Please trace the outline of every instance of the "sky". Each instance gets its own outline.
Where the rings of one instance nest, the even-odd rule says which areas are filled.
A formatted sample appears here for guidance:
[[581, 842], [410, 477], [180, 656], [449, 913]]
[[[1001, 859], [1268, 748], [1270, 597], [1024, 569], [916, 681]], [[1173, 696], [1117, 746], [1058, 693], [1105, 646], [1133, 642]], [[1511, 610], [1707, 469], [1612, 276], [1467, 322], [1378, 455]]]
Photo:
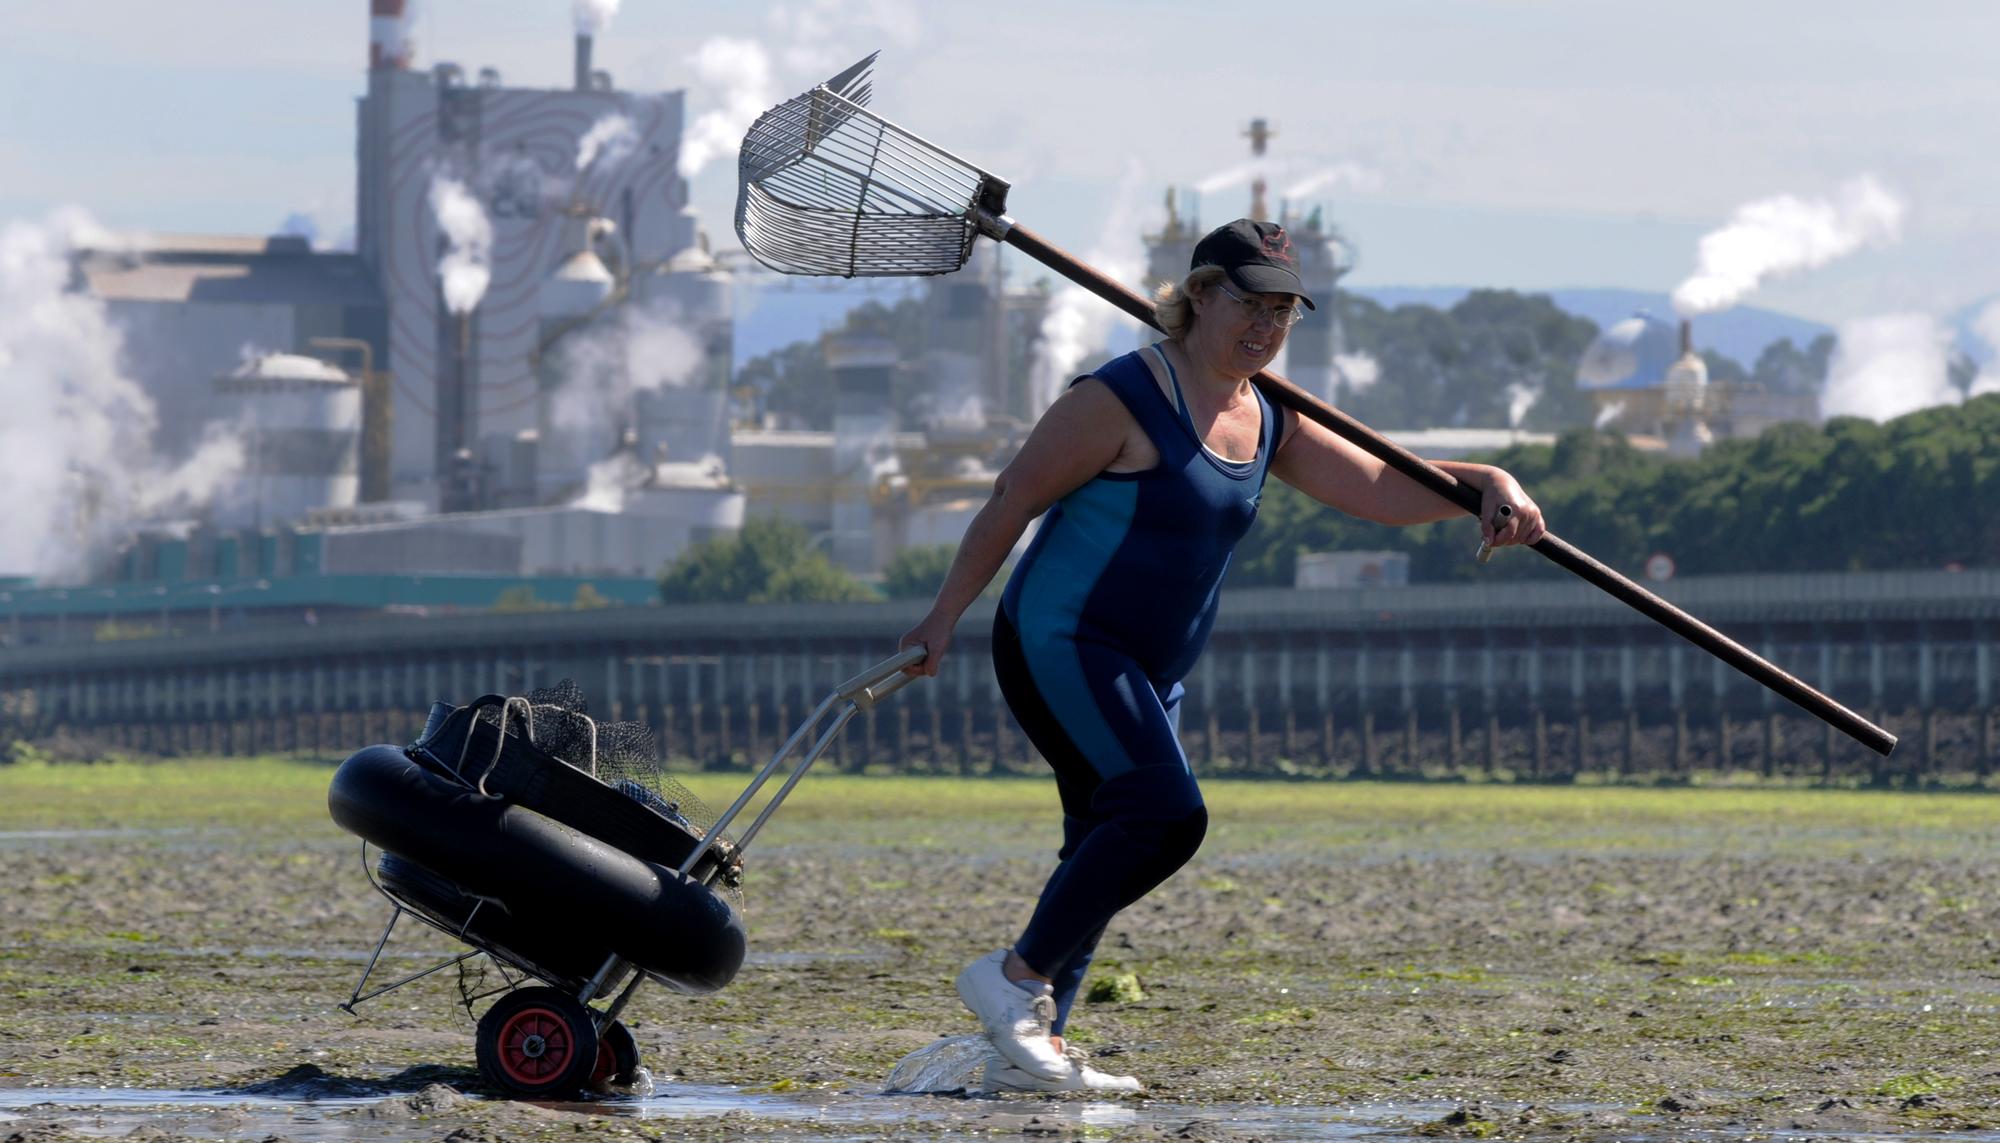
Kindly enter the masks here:
[[[1942, 317], [2000, 292], [2000, 7], [1987, 0], [1616, 4], [1593, 0], [1407, 0], [1403, 3], [1023, 0], [973, 5], [950, 0], [624, 0], [597, 41], [596, 59], [624, 89], [688, 89], [691, 115], [721, 107], [728, 93], [696, 76], [695, 57], [718, 37], [759, 41], [774, 61], [771, 101], [799, 92], [864, 52], [880, 47], [874, 109], [1013, 182], [1012, 215], [1057, 244], [1088, 255], [1157, 217], [1165, 188], [1219, 183], [1248, 157], [1242, 131], [1253, 116], [1270, 120], [1274, 191], [1332, 173], [1301, 205], [1321, 205], [1360, 251], [1353, 285], [1611, 286], [1669, 292], [1695, 272], [1697, 243], [1745, 204], [1784, 194], [1817, 200], [1869, 175], [1905, 206], [1899, 236], [1757, 287], [1748, 302], [1830, 323], [1917, 310]], [[189, 6], [118, 0], [68, 5], [0, 0], [0, 222], [79, 205], [114, 229], [258, 234], [305, 213], [330, 237], [352, 222], [354, 101], [364, 88], [368, 0], [207, 0]], [[497, 67], [511, 86], [566, 86], [571, 64], [572, 0], [416, 0], [417, 62]], [[694, 177], [694, 200], [716, 241], [728, 244], [735, 164], [723, 160]], [[1248, 193], [1238, 184], [1201, 195], [1201, 219], [1212, 226], [1245, 211]]]

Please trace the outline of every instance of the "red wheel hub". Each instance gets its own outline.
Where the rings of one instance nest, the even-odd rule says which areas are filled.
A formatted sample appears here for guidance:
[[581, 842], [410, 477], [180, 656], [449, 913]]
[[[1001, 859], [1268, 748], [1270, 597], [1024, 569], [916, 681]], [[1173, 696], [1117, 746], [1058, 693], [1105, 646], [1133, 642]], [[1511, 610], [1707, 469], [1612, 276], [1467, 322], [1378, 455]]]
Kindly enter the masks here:
[[512, 1015], [502, 1026], [497, 1037], [498, 1062], [509, 1078], [525, 1085], [539, 1084], [560, 1073], [569, 1063], [575, 1048], [574, 1033], [560, 1014], [546, 1008], [530, 1007]]

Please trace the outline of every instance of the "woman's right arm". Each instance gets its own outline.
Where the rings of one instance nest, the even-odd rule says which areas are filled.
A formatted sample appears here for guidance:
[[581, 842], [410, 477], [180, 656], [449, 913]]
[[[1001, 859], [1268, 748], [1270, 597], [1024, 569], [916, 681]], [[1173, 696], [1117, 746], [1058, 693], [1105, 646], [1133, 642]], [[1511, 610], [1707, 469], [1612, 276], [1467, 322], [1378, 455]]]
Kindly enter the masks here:
[[929, 651], [925, 660], [909, 669], [909, 673], [935, 677], [960, 615], [989, 584], [1030, 523], [1061, 498], [1099, 474], [1117, 459], [1136, 423], [1116, 394], [1094, 378], [1072, 386], [1041, 416], [1017, 455], [997, 477], [992, 495], [970, 523], [929, 613], [899, 641], [899, 649], [922, 645]]

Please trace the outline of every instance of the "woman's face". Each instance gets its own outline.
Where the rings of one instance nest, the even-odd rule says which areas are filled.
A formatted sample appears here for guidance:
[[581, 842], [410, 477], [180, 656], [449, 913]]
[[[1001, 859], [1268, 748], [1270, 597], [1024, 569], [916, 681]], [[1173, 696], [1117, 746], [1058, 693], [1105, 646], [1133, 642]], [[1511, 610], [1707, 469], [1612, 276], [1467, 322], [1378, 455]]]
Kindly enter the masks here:
[[1194, 332], [1211, 364], [1229, 377], [1246, 378], [1265, 368], [1280, 350], [1300, 302], [1294, 295], [1279, 293], [1246, 293], [1225, 279], [1207, 284], [1193, 299], [1197, 320]]

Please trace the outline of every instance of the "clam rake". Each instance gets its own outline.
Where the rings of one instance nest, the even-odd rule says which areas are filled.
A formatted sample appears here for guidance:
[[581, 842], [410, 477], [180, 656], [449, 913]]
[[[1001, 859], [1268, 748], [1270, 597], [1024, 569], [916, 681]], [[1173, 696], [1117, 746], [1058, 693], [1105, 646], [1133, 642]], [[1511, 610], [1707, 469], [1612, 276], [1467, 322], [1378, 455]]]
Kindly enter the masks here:
[[[789, 274], [851, 277], [937, 275], [962, 269], [980, 235], [1010, 246], [1157, 330], [1152, 303], [1023, 227], [1005, 213], [1010, 183], [869, 111], [871, 55], [826, 82], [765, 112], [751, 127], [741, 147], [735, 226], [744, 248], [770, 269]], [[1533, 549], [1881, 755], [1897, 745], [1894, 735], [1549, 532]], [[1480, 493], [1276, 374], [1264, 371], [1252, 378], [1269, 399], [1319, 423], [1470, 514], [1480, 512]]]

